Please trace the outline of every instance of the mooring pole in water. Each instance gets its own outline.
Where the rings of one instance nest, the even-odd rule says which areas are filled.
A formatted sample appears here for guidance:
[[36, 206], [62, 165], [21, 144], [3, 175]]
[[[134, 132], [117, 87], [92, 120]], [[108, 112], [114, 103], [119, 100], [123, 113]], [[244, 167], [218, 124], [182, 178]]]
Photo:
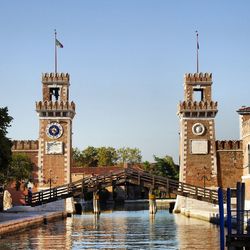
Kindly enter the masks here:
[[225, 246], [224, 233], [224, 213], [223, 196], [223, 192], [222, 188], [219, 188], [218, 190], [218, 194], [219, 210], [219, 216], [220, 232], [220, 249], [223, 250], [224, 250]]
[[244, 234], [244, 217], [245, 201], [245, 183], [241, 183], [241, 201], [240, 208], [241, 212], [240, 215], [240, 219], [241, 227], [240, 225], [241, 230], [241, 234]]
[[229, 188], [227, 188], [227, 231], [229, 236], [231, 236], [232, 232], [232, 219], [231, 215], [232, 217], [231, 212], [231, 189]]
[[152, 189], [149, 191], [149, 210], [150, 214], [155, 214], [157, 212], [156, 199], [155, 195]]
[[241, 200], [241, 183], [239, 182], [237, 182], [236, 199], [236, 220], [237, 230], [237, 234], [241, 234], [242, 229], [241, 228]]
[[93, 210], [94, 214], [100, 214], [100, 207], [99, 192], [97, 191], [93, 193]]

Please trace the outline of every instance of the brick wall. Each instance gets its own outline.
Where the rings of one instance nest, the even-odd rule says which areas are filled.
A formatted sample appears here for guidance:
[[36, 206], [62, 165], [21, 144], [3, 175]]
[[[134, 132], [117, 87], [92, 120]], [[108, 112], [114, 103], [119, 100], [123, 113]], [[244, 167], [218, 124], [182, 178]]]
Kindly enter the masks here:
[[218, 185], [224, 188], [230, 187], [235, 189], [237, 181], [241, 181], [241, 178], [243, 174], [243, 158], [242, 141], [216, 141], [217, 158], [218, 176]]
[[[15, 154], [24, 154], [28, 156], [34, 164], [33, 173], [32, 172], [34, 183], [33, 189], [33, 193], [37, 191], [37, 185], [38, 181], [37, 177], [38, 169], [38, 149], [39, 145], [37, 140], [23, 140], [17, 141], [19, 140], [15, 140], [11, 142], [13, 143], [12, 149], [12, 153]], [[25, 201], [24, 200], [24, 195], [27, 195], [27, 189], [24, 184], [21, 185], [19, 190], [16, 190], [16, 186], [15, 183], [11, 183], [7, 188], [7, 189], [11, 194], [13, 205], [24, 205]]]

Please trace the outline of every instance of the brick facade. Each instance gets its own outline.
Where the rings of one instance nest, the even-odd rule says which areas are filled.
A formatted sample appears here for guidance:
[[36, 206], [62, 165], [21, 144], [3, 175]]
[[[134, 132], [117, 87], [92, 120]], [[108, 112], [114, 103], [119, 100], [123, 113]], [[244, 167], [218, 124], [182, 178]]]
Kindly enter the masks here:
[[[250, 140], [250, 108], [243, 107], [237, 111], [240, 115], [240, 130], [241, 140], [237, 141], [216, 141], [215, 124], [215, 117], [217, 113], [217, 102], [212, 100], [212, 74], [208, 73], [196, 73], [184, 75], [184, 100], [179, 103], [178, 108], [178, 113], [180, 120], [180, 145], [179, 149], [180, 157], [180, 181], [199, 186], [204, 186], [214, 188], [220, 186], [224, 188], [231, 187], [235, 187], [237, 181], [244, 180], [248, 187], [250, 186], [249, 170]], [[77, 180], [84, 175], [95, 174], [100, 174], [107, 171], [114, 171], [119, 169], [117, 167], [103, 168], [70, 168], [72, 165], [72, 120], [75, 114], [75, 104], [69, 101], [69, 74], [63, 74], [45, 73], [42, 78], [42, 90], [43, 96], [42, 101], [36, 102], [36, 110], [39, 115], [39, 139], [36, 141], [13, 141], [12, 153], [24, 153], [30, 156], [36, 167], [33, 172], [34, 182], [34, 192], [38, 189], [47, 188], [49, 184], [43, 181], [56, 176], [56, 182], [51, 185], [59, 185]], [[59, 138], [49, 138], [47, 134], [48, 125], [54, 122], [57, 123], [62, 127], [63, 133]], [[63, 151], [58, 154], [47, 154], [46, 143], [55, 141], [63, 144]], [[19, 202], [23, 199], [19, 198], [27, 191], [22, 189], [17, 198], [14, 198], [15, 202]], [[250, 189], [246, 188], [246, 196], [250, 201]], [[194, 95], [198, 93], [201, 97], [196, 100]], [[12, 193], [13, 185], [10, 188], [13, 197], [17, 194]]]
[[[180, 120], [180, 180], [190, 184], [203, 187], [205, 185], [206, 187], [215, 188], [219, 186], [224, 188], [231, 187], [235, 187], [237, 181], [241, 181], [241, 177], [243, 174], [244, 150], [244, 143], [241, 141], [216, 141], [215, 124], [215, 117], [217, 113], [217, 102], [212, 100], [212, 74], [208, 73], [196, 73], [194, 74], [185, 74], [184, 79], [184, 100], [179, 103], [178, 109], [178, 113]], [[246, 117], [243, 121], [246, 123]]]
[[[38, 177], [38, 151], [39, 145], [37, 139], [36, 141], [32, 140], [23, 140], [19, 141], [15, 140], [13, 141], [12, 142], [12, 153], [15, 154], [24, 154], [28, 156], [34, 164], [34, 166], [32, 176], [34, 181], [33, 186], [33, 192], [37, 191]], [[18, 205], [23, 204], [25, 203], [24, 199], [24, 195], [27, 195], [27, 187], [23, 184], [20, 186], [19, 190], [16, 190], [16, 186], [14, 182], [8, 186], [8, 190], [11, 194], [13, 205]]]
[[250, 209], [250, 107], [246, 107], [244, 106], [237, 110], [237, 111], [240, 116], [239, 115], [240, 123], [240, 136], [242, 141], [243, 147], [243, 172], [242, 181], [245, 182], [246, 188], [246, 200], [245, 205], [246, 203], [246, 209]]
[[225, 188], [229, 187], [233, 187], [235, 188], [237, 182], [240, 181], [243, 173], [242, 167], [243, 165], [243, 158], [242, 141], [216, 141], [217, 164], [218, 170], [218, 176], [217, 174], [218, 182], [218, 186]]
[[[38, 162], [38, 183], [39, 189], [44, 189], [50, 186], [56, 186], [71, 182], [70, 169], [72, 161], [72, 123], [75, 113], [75, 103], [69, 101], [69, 94], [70, 78], [69, 74], [59, 73], [46, 73], [42, 75], [42, 101], [36, 102], [36, 110], [39, 116], [39, 139]], [[57, 130], [55, 135], [51, 134], [56, 128]]]

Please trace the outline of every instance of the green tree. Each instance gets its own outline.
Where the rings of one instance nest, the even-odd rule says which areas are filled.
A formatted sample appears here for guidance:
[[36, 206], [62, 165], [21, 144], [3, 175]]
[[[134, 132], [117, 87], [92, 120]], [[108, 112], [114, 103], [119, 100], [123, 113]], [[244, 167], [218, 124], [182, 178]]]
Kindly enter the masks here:
[[83, 165], [83, 155], [81, 151], [77, 148], [73, 148], [73, 153], [72, 157], [73, 155], [74, 166], [78, 167], [82, 167]]
[[82, 152], [82, 160], [83, 166], [92, 167], [97, 167], [98, 165], [98, 152], [97, 148], [90, 146], [88, 147], [84, 150]]
[[148, 172], [155, 175], [158, 175], [171, 178], [172, 179], [178, 180], [179, 176], [179, 166], [175, 164], [172, 157], [167, 155], [165, 157], [161, 158], [154, 155], [154, 157], [155, 163], [144, 162], [143, 165], [143, 169]]
[[34, 165], [31, 160], [29, 156], [25, 154], [14, 154], [12, 157], [11, 163], [10, 163], [8, 171], [8, 177], [7, 175], [8, 182], [10, 182], [15, 181], [17, 190], [18, 190], [22, 182], [29, 183], [27, 182], [32, 181], [32, 173]]
[[121, 163], [128, 163], [133, 164], [140, 163], [142, 158], [141, 153], [141, 151], [137, 148], [128, 148], [130, 147], [124, 148], [124, 147], [117, 150], [118, 158], [118, 162]]
[[167, 155], [166, 156], [162, 158], [155, 156], [154, 155], [155, 165], [155, 170], [158, 175], [166, 176], [172, 179], [173, 179], [177, 180], [179, 177], [179, 168], [174, 162], [172, 157]]
[[143, 166], [142, 164], [143, 169], [147, 172], [151, 172], [152, 170], [152, 164], [148, 161], [143, 162]]
[[121, 148], [117, 150], [118, 160], [119, 163], [127, 163], [128, 159], [128, 152], [127, 148], [123, 148], [125, 147]]
[[116, 148], [110, 147], [101, 147], [97, 149], [98, 153], [97, 155], [98, 161], [98, 166], [112, 166], [116, 164], [118, 157], [117, 158], [117, 153], [115, 149]]
[[10, 124], [13, 119], [8, 113], [8, 108], [6, 107], [4, 108], [0, 108], [0, 185], [7, 184], [6, 178], [8, 171], [9, 164], [11, 160], [12, 153], [11, 150], [12, 145], [11, 141], [7, 136], [7, 128], [10, 127]]
[[80, 167], [86, 167], [109, 166], [113, 166], [118, 163], [129, 163], [131, 164], [140, 163], [142, 158], [140, 149], [134, 148], [121, 148], [117, 150], [115, 148], [111, 147], [103, 147], [97, 148], [90, 146], [85, 149], [81, 151], [77, 148], [73, 149], [73, 155], [74, 165]]

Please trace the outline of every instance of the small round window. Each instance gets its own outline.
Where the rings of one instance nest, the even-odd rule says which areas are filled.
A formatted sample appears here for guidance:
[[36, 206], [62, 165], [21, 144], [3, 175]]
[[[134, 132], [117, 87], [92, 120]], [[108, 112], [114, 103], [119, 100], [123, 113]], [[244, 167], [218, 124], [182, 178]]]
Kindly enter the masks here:
[[198, 135], [203, 135], [205, 131], [205, 129], [204, 125], [200, 123], [197, 123], [193, 125], [192, 130], [193, 134]]

